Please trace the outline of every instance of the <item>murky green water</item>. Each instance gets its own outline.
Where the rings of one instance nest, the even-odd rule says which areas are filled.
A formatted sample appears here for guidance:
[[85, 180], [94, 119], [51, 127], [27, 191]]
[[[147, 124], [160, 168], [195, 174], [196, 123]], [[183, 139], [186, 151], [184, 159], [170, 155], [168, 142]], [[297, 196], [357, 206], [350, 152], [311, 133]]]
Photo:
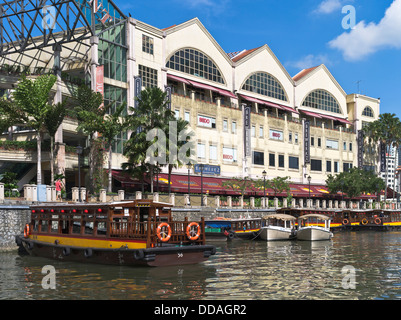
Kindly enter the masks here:
[[[60, 262], [36, 257], [20, 256], [16, 253], [0, 253], [0, 299], [82, 299], [177, 300], [229, 300], [316, 299], [334, 300], [339, 299], [401, 299], [401, 232], [337, 232], [331, 242], [288, 242], [234, 241], [230, 243], [215, 243], [218, 252], [209, 260], [201, 265], [161, 268], [136, 268]], [[56, 271], [56, 289], [46, 289], [42, 288], [42, 268], [46, 265], [53, 265]], [[342, 273], [343, 268], [349, 266], [355, 269], [355, 289], [344, 289], [344, 278], [348, 275]]]

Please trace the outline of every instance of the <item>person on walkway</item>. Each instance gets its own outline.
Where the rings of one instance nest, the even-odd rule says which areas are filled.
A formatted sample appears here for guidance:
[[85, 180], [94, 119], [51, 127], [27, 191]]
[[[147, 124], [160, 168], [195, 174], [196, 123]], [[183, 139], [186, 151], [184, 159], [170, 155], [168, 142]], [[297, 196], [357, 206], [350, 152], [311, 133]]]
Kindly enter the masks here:
[[60, 201], [62, 200], [61, 196], [62, 184], [60, 180], [61, 179], [58, 179], [55, 184], [56, 188], [56, 200], [60, 200]]

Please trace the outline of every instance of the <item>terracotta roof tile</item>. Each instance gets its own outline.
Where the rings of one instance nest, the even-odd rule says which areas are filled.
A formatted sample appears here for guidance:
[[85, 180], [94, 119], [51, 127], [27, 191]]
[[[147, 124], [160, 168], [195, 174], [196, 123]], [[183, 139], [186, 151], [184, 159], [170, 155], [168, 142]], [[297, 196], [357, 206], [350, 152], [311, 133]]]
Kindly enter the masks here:
[[304, 69], [298, 73], [298, 74], [293, 77], [293, 80], [296, 81], [297, 81], [304, 77], [312, 71], [318, 67], [317, 65], [316, 67], [308, 68], [309, 69]]
[[259, 46], [258, 48], [256, 48], [244, 51], [244, 52], [236, 56], [231, 60], [234, 62], [236, 62], [244, 58], [253, 52], [260, 48]]
[[178, 25], [175, 24], [171, 26], [160, 30], [165, 31]]

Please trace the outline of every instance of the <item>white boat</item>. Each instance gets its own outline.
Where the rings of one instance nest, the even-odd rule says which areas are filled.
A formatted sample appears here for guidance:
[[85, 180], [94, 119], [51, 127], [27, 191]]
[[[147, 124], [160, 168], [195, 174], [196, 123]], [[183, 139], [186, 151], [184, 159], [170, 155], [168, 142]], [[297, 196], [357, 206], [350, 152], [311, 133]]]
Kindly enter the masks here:
[[264, 240], [270, 241], [277, 240], [289, 240], [295, 238], [295, 224], [296, 218], [290, 215], [284, 214], [269, 214], [263, 218], [263, 225], [260, 231], [260, 238]]
[[298, 217], [298, 229], [296, 235], [297, 239], [300, 240], [312, 241], [319, 240], [329, 240], [333, 237], [333, 233], [330, 230], [330, 217], [324, 215], [316, 214], [309, 214]]

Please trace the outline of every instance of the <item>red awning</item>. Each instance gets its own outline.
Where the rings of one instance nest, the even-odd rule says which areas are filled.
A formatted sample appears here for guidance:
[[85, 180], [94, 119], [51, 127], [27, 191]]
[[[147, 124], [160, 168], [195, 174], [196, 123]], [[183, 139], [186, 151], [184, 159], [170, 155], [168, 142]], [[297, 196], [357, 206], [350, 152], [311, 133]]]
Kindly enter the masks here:
[[167, 73], [167, 77], [173, 80], [184, 83], [189, 84], [190, 84], [188, 80], [185, 79], [174, 75], [168, 74]]
[[264, 100], [247, 96], [247, 95], [240, 94], [241, 97], [246, 100], [260, 104], [265, 105], [276, 108], [281, 110], [285, 110], [290, 112], [299, 113], [298, 111], [290, 107], [279, 104]]
[[310, 116], [317, 118], [323, 118], [335, 121], [338, 121], [347, 124], [352, 124], [351, 122], [345, 119], [340, 118], [318, 113], [303, 110], [299, 110], [303, 113]]
[[221, 94], [222, 95], [237, 99], [237, 97], [231, 92], [230, 91], [214, 87], [209, 85], [194, 81], [190, 80], [188, 80], [189, 84], [193, 85], [195, 87], [199, 88], [213, 91]]
[[141, 184], [141, 181], [132, 177], [132, 176], [127, 173], [122, 171], [112, 170], [112, 177], [116, 180], [120, 182], [123, 187], [135, 187]]
[[280, 105], [266, 101], [256, 98], [251, 97], [244, 95], [241, 94], [240, 96], [244, 99], [251, 102], [258, 103], [258, 104], [270, 106], [278, 109], [283, 110], [283, 109]]
[[[290, 184], [290, 189], [289, 194], [296, 198], [306, 198], [310, 196], [313, 198], [334, 198], [339, 199], [343, 196], [341, 191], [334, 195], [330, 194], [326, 186], [322, 185], [311, 185], [309, 194], [309, 185], [297, 184]], [[219, 178], [203, 175], [203, 193], [213, 195], [240, 195], [240, 192], [223, 186], [223, 182], [231, 179], [227, 178]], [[183, 175], [171, 174], [171, 191], [175, 193], [188, 193], [188, 175]], [[121, 171], [112, 170], [113, 178], [121, 182], [122, 187], [138, 187], [141, 183], [140, 181]], [[190, 193], [201, 193], [201, 175], [190, 175]], [[159, 184], [159, 190], [167, 193], [168, 187], [168, 174], [158, 174]], [[259, 188], [251, 188], [246, 191], [246, 196], [251, 196], [262, 197], [264, 193], [263, 187]], [[275, 196], [280, 197], [287, 197], [287, 191], [275, 194], [274, 190], [266, 187], [266, 196], [271, 197]], [[354, 200], [367, 199], [375, 199], [377, 194], [364, 194]], [[392, 190], [388, 187], [388, 198], [392, 196]], [[157, 181], [157, 175], [154, 178], [154, 188]], [[347, 199], [347, 195], [344, 193], [344, 199]]]

